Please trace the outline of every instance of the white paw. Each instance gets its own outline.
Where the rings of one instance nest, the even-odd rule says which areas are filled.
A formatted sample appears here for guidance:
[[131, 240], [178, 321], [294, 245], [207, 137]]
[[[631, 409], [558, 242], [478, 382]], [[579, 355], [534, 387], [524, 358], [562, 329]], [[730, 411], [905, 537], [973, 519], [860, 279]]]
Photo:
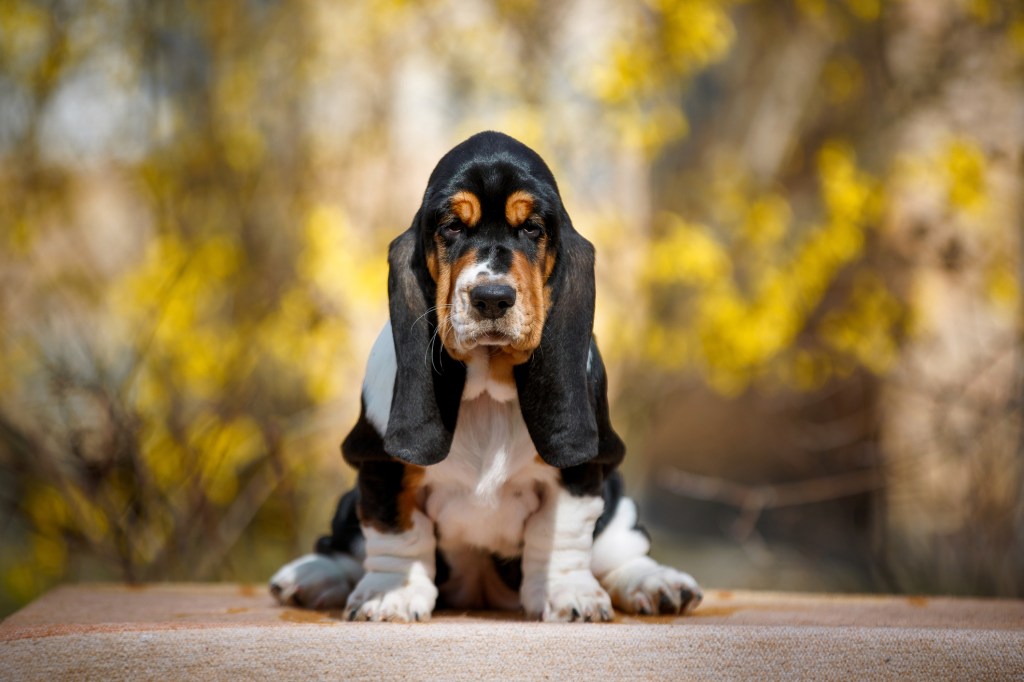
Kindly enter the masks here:
[[372, 621], [391, 621], [408, 622], [429, 620], [437, 599], [438, 591], [432, 580], [424, 574], [414, 573], [410, 575], [399, 573], [369, 572], [360, 581], [350, 596], [346, 608], [346, 615], [349, 620]]
[[701, 603], [703, 596], [699, 586], [690, 575], [658, 564], [648, 557], [639, 557], [628, 562], [603, 576], [600, 581], [609, 594], [616, 608], [628, 613], [651, 614], [684, 614], [693, 610]]
[[589, 571], [575, 571], [562, 575], [549, 577], [545, 580], [524, 581], [521, 592], [523, 607], [528, 615], [546, 621], [611, 621], [613, 616], [612, 603], [609, 596]]
[[337, 554], [330, 556], [319, 554], [308, 554], [287, 564], [277, 571], [270, 581], [269, 585], [271, 594], [283, 605], [317, 609], [337, 609], [343, 607], [353, 588], [363, 574], [362, 566], [353, 558], [344, 554]]

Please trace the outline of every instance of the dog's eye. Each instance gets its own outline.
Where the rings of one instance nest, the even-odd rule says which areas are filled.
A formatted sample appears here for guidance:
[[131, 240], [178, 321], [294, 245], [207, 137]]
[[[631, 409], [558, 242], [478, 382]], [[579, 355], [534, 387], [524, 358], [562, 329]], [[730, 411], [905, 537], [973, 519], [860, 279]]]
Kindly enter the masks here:
[[535, 224], [526, 223], [522, 226], [521, 230], [524, 235], [532, 239], [535, 239], [539, 237], [541, 233], [541, 227]]
[[442, 234], [447, 237], [455, 237], [463, 231], [464, 227], [462, 223], [458, 221], [454, 221], [441, 226]]

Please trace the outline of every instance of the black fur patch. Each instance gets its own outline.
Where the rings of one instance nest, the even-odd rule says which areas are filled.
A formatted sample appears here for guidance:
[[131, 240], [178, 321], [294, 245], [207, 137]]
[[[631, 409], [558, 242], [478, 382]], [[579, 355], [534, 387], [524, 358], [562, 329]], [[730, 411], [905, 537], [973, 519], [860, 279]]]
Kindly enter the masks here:
[[374, 527], [383, 532], [400, 532], [399, 505], [399, 496], [402, 491], [405, 469], [404, 462], [393, 461], [366, 461], [361, 464], [358, 477], [359, 502], [358, 507], [359, 519], [362, 524]]
[[359, 497], [357, 488], [354, 488], [341, 497], [331, 524], [331, 534], [319, 538], [315, 545], [314, 552], [328, 555], [339, 552], [353, 555], [355, 542], [363, 538], [357, 511]]
[[419, 226], [422, 209], [409, 229], [392, 242], [389, 251], [389, 308], [397, 363], [394, 395], [400, 398], [392, 401], [387, 431], [383, 440], [383, 450], [387, 455], [412, 464], [427, 465], [441, 461], [446, 457], [452, 440], [465, 377], [465, 366], [451, 359], [435, 336], [438, 322], [433, 307], [435, 286], [426, 267], [424, 237]]
[[369, 423], [366, 417], [365, 399], [362, 398], [360, 415], [352, 429], [341, 444], [342, 455], [346, 462], [358, 470], [362, 462], [375, 460], [384, 461], [391, 459], [385, 452], [383, 440], [375, 427]]
[[520, 588], [523, 578], [521, 557], [506, 558], [496, 555], [492, 555], [492, 559], [497, 573], [504, 583], [511, 589], [518, 592]]
[[586, 372], [587, 356], [590, 348], [594, 306], [593, 247], [574, 231], [561, 236], [557, 260], [548, 282], [551, 289], [551, 307], [545, 323], [540, 345], [530, 361], [513, 368], [522, 413], [531, 437], [543, 461], [558, 468], [570, 467], [594, 460], [599, 454], [598, 444], [599, 438], [592, 385]]
[[492, 271], [496, 274], [503, 274], [508, 272], [511, 267], [513, 259], [513, 250], [504, 246], [496, 246], [491, 250], [488, 263]]
[[618, 471], [613, 471], [605, 478], [601, 493], [604, 500], [604, 510], [595, 525], [594, 534], [595, 538], [601, 534], [613, 517], [617, 509], [619, 503], [624, 494], [624, 483], [621, 475]]

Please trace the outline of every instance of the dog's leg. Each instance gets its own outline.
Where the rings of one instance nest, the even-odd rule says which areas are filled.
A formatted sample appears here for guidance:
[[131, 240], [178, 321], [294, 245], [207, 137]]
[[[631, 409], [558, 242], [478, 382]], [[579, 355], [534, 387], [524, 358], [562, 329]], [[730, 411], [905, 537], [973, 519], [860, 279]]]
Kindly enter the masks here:
[[435, 605], [438, 592], [434, 583], [435, 569], [435, 546], [433, 524], [422, 512], [417, 510], [413, 512], [412, 527], [398, 533], [382, 532], [368, 526], [363, 527], [366, 540], [365, 574], [348, 598], [346, 610], [348, 620], [393, 621], [423, 621], [429, 619]]
[[316, 544], [316, 551], [290, 562], [277, 571], [270, 580], [270, 593], [283, 605], [317, 609], [341, 609], [345, 604], [348, 596], [363, 574], [363, 539], [360, 532], [356, 508], [358, 496], [353, 489], [340, 498], [332, 524], [331, 535], [321, 537]]
[[591, 568], [593, 573], [607, 591], [617, 609], [630, 613], [652, 614], [657, 613], [679, 614], [691, 611], [699, 605], [702, 599], [702, 593], [696, 581], [688, 574], [659, 564], [649, 557], [650, 542], [646, 534], [637, 525], [637, 509], [633, 499], [621, 496], [611, 520], [595, 540]]
[[428, 621], [436, 603], [438, 592], [434, 582], [436, 541], [433, 522], [414, 505], [420, 469], [397, 462], [365, 462], [360, 469], [360, 516], [365, 545], [364, 575], [348, 598], [346, 612], [349, 620], [394, 621]]
[[281, 605], [328, 610], [342, 608], [356, 583], [363, 575], [363, 567], [357, 559], [344, 553], [329, 554], [313, 553], [301, 557], [280, 568], [270, 580], [270, 592]]
[[608, 595], [591, 572], [591, 564], [594, 526], [603, 509], [604, 501], [600, 496], [572, 494], [560, 486], [552, 486], [539, 510], [529, 518], [524, 529], [524, 547], [522, 561], [523, 580], [521, 590], [522, 603], [527, 614], [548, 621], [607, 621], [612, 619], [612, 606]]

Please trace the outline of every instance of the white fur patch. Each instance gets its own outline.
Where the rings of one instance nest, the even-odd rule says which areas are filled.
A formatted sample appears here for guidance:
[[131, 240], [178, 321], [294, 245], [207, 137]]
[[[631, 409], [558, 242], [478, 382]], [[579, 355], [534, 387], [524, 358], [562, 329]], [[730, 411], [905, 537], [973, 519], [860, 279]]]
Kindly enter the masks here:
[[466, 379], [462, 396], [462, 402], [474, 400], [485, 392], [490, 380], [489, 361], [486, 348], [477, 348], [472, 353], [470, 360], [466, 362]]
[[413, 510], [411, 529], [401, 533], [382, 533], [367, 526], [362, 527], [366, 542], [365, 574], [348, 598], [346, 609], [350, 620], [393, 621], [407, 622], [428, 620], [435, 606], [438, 592], [434, 583], [435, 571], [435, 543], [433, 523], [421, 512]]
[[488, 283], [492, 281], [493, 274], [488, 262], [477, 262], [472, 265], [463, 269], [460, 273], [455, 283], [455, 291], [467, 291], [477, 284], [484, 283]]
[[528, 520], [524, 535], [525, 542], [522, 560], [523, 581], [521, 589], [522, 604], [528, 615], [550, 621], [593, 620], [611, 620], [612, 610], [610, 598], [591, 573], [593, 527], [603, 510], [604, 503], [601, 497], [575, 497], [559, 487], [551, 488], [541, 509]]
[[488, 262], [478, 262], [463, 269], [453, 285], [448, 318], [451, 324], [452, 337], [451, 341], [460, 354], [465, 354], [480, 346], [487, 347], [486, 335], [496, 333], [512, 339], [520, 339], [528, 330], [533, 313], [518, 302], [497, 319], [485, 319], [480, 317], [473, 308], [471, 301], [471, 290], [477, 286], [487, 284], [498, 284], [510, 286], [517, 291], [517, 298], [524, 295], [515, 279], [510, 274], [496, 274], [492, 271]]
[[308, 554], [287, 564], [277, 571], [270, 581], [270, 593], [282, 604], [317, 609], [335, 609], [343, 607], [350, 593], [363, 574], [362, 564], [348, 555], [339, 553], [329, 556], [321, 554]]
[[617, 609], [630, 613], [652, 614], [659, 613], [689, 613], [701, 603], [703, 595], [696, 581], [689, 574], [658, 564], [648, 556], [640, 556], [629, 560], [603, 576], [600, 582], [608, 592]]
[[637, 511], [635, 502], [630, 498], [622, 497], [611, 520], [594, 542], [591, 570], [610, 596], [616, 608], [631, 613], [686, 613], [697, 607], [702, 599], [701, 591], [695, 580], [688, 574], [658, 564], [647, 555], [650, 545], [647, 535], [636, 529]]
[[558, 471], [536, 459], [536, 451], [522, 418], [518, 401], [498, 402], [485, 393], [474, 399], [462, 402], [450, 453], [444, 461], [425, 469], [423, 485], [429, 492], [424, 503], [427, 514], [437, 524], [440, 547], [454, 549], [464, 545], [481, 549], [504, 556], [515, 556], [520, 553], [526, 519], [540, 507], [541, 498], [538, 490], [556, 483]]
[[376, 428], [379, 434], [383, 436], [386, 432], [389, 420], [397, 368], [396, 356], [390, 320], [388, 321], [373, 344], [369, 357], [363, 383], [362, 394], [365, 406], [367, 421]]
[[472, 351], [466, 363], [466, 381], [461, 401], [471, 401], [486, 393], [497, 402], [509, 402], [518, 399], [517, 389], [514, 383], [509, 383], [493, 380], [490, 370], [491, 359], [490, 350], [486, 347], [478, 347]]
[[650, 548], [650, 544], [646, 535], [635, 528], [638, 516], [635, 502], [627, 497], [621, 497], [612, 518], [594, 542], [591, 567], [593, 574], [599, 578], [631, 559], [640, 556], [646, 556]]

